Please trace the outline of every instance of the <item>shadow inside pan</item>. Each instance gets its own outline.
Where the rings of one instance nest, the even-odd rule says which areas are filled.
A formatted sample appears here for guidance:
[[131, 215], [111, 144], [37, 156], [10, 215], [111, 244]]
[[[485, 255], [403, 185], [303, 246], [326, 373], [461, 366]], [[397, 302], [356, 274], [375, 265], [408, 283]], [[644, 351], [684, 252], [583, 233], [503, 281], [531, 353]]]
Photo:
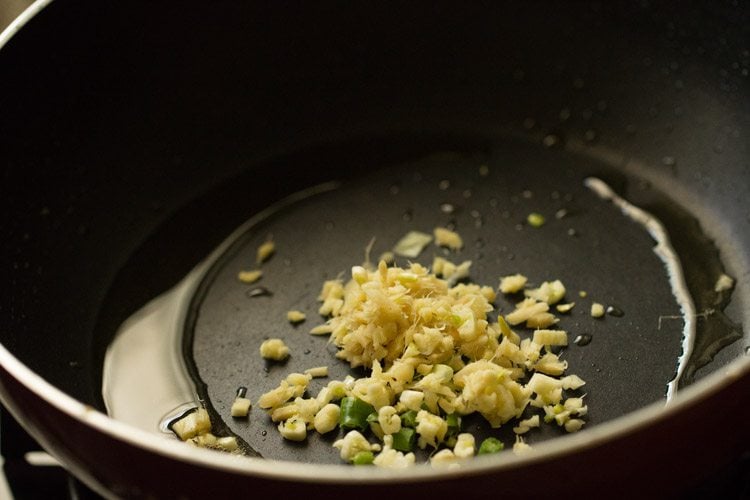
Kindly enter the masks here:
[[[438, 226], [453, 228], [464, 238], [464, 248], [454, 253], [430, 244], [414, 261], [429, 266], [438, 254], [456, 262], [472, 260], [470, 281], [496, 288], [500, 276], [522, 272], [534, 284], [559, 278], [567, 287], [566, 300], [577, 304], [569, 314], [558, 314], [560, 328], [569, 332], [570, 344], [560, 356], [569, 363], [567, 373], [580, 375], [587, 383], [576, 395], [584, 394], [589, 408], [586, 429], [664, 398], [668, 383], [674, 378], [682, 349], [684, 319], [674, 296], [666, 268], [654, 251], [655, 242], [643, 226], [624, 216], [620, 209], [585, 187], [584, 178], [598, 176], [628, 200], [661, 217], [688, 272], [685, 276], [697, 311], [721, 310], [729, 296], [710, 292], [718, 276], [723, 272], [716, 249], [703, 237], [693, 219], [647, 183], [623, 175], [617, 169], [564, 151], [549, 143], [545, 147], [516, 140], [438, 141], [421, 149], [401, 148], [408, 140], [392, 138], [345, 146], [336, 145], [316, 150], [311, 165], [326, 164], [330, 168], [318, 178], [307, 170], [308, 182], [338, 181], [280, 206], [246, 226], [208, 267], [190, 300], [181, 347], [198, 396], [210, 410], [215, 432], [235, 435], [263, 457], [311, 462], [339, 463], [338, 451], [330, 445], [340, 434], [339, 430], [323, 436], [311, 432], [302, 444], [285, 441], [264, 411], [256, 406], [247, 419], [232, 419], [229, 412], [238, 387], [245, 386], [254, 403], [288, 374], [321, 365], [329, 366], [329, 378], [313, 379], [307, 391], [313, 396], [330, 380], [363, 375], [335, 357], [336, 348], [324, 337], [310, 335], [308, 330], [326, 320], [317, 313], [319, 289], [325, 280], [341, 277], [347, 281], [351, 267], [365, 261], [365, 249], [374, 238], [371, 255], [376, 258], [412, 229], [428, 233]], [[703, 314], [696, 349], [703, 351], [701, 337], [724, 345], [738, 336], [726, 321]], [[237, 272], [255, 267], [256, 249], [271, 236], [277, 251], [262, 267], [263, 278], [253, 285], [239, 282]], [[512, 422], [493, 430], [480, 418], [465, 418], [463, 428], [479, 438], [496, 435], [509, 447], [513, 441]], [[282, 338], [292, 352], [284, 363], [267, 362], [258, 353], [260, 342], [271, 337]], [[531, 444], [565, 433], [554, 425], [543, 425], [525, 436]], [[263, 167], [245, 181], [248, 196], [263, 195]], [[520, 297], [498, 295], [491, 318], [511, 310]], [[300, 154], [281, 161], [282, 170], [306, 172]], [[612, 307], [612, 313], [595, 320], [589, 313], [593, 301]], [[303, 310], [307, 321], [293, 327], [286, 319], [287, 310]], [[382, 149], [390, 152], [379, 164], [358, 160]], [[529, 213], [541, 213], [547, 222], [539, 228], [527, 223]], [[532, 335], [532, 329], [515, 328], [523, 339]], [[406, 266], [408, 259], [397, 257], [396, 264]], [[687, 382], [696, 366], [688, 369]]]

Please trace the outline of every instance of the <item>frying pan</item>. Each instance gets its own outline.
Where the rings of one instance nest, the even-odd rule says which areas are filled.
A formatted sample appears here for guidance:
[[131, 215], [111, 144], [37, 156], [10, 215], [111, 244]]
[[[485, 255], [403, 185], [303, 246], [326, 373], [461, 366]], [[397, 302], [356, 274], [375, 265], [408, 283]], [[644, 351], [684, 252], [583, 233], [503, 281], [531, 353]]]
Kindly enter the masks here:
[[[369, 6], [320, 3], [310, 5], [87, 3], [42, 2], [36, 15], [0, 50], [3, 271], [0, 383], [2, 402], [41, 443], [73, 473], [101, 494], [114, 497], [231, 495], [240, 492], [378, 494], [388, 492], [523, 496], [554, 492], [681, 493], [710, 471], [747, 451], [750, 440], [744, 418], [750, 381], [745, 332], [748, 321], [748, 170], [747, 9], [733, 4], [676, 6], [644, 2], [496, 5], [437, 3]], [[360, 263], [373, 236], [373, 253], [385, 252], [409, 229], [428, 231], [439, 224], [456, 228], [468, 243], [450, 258], [472, 260], [472, 280], [493, 286], [500, 275], [523, 271], [534, 281], [561, 278], [571, 293], [589, 293], [559, 325], [591, 341], [569, 346], [562, 355], [585, 380], [590, 413], [584, 431], [568, 436], [549, 426], [528, 437], [535, 451], [522, 457], [506, 453], [447, 471], [418, 467], [404, 473], [341, 466], [328, 438], [313, 437], [299, 447], [284, 442], [257, 408], [246, 422], [229, 419], [227, 411], [238, 385], [248, 386], [252, 399], [275, 385], [287, 373], [325, 363], [336, 378], [348, 373], [325, 340], [305, 333], [315, 322], [319, 284]], [[187, 400], [205, 402], [219, 431], [240, 437], [250, 458], [189, 448], [160, 432], [159, 423]], [[693, 306], [686, 315], [652, 233], [583, 184], [591, 177], [603, 180], [621, 197], [661, 221], [680, 263], [682, 282]], [[267, 264], [260, 294], [235, 278], [270, 234], [278, 250]], [[265, 364], [256, 353], [261, 339], [282, 335], [294, 352], [287, 364]], [[161, 331], [131, 338], [129, 332], [154, 310], [174, 320]], [[595, 298], [625, 313], [593, 320], [586, 309]], [[295, 329], [282, 317], [291, 308], [307, 311], [308, 321]], [[531, 211], [545, 214], [548, 223], [536, 229], [524, 222]], [[736, 279], [729, 291], [713, 289], [721, 273]], [[430, 246], [417, 259], [427, 264], [443, 250]], [[177, 314], [163, 304], [181, 292]], [[495, 305], [507, 312], [514, 299], [501, 296]], [[689, 324], [696, 328], [694, 343], [682, 338]], [[666, 401], [680, 366], [680, 385]], [[478, 436], [491, 431], [472, 421]]]

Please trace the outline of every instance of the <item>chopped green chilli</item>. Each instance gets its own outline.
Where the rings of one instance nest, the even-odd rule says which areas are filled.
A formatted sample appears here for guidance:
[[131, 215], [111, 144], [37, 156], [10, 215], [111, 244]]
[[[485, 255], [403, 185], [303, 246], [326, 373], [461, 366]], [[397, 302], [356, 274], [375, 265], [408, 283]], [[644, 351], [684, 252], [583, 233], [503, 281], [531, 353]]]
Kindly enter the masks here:
[[347, 430], [353, 429], [366, 430], [369, 426], [368, 417], [375, 412], [374, 407], [358, 398], [352, 397], [344, 397], [341, 401], [341, 408], [339, 424], [342, 429]]
[[404, 427], [415, 428], [417, 425], [416, 416], [417, 418], [417, 412], [413, 410], [410, 410], [400, 415], [402, 428]]
[[416, 442], [417, 436], [415, 429], [410, 427], [402, 427], [399, 431], [393, 434], [393, 449], [404, 452], [408, 452], [412, 451]]
[[372, 451], [360, 451], [353, 457], [352, 462], [355, 465], [369, 465], [373, 463], [374, 459], [374, 455]]
[[483, 440], [479, 448], [478, 453], [479, 455], [488, 454], [498, 453], [504, 449], [504, 445], [501, 441], [493, 437], [489, 437]]

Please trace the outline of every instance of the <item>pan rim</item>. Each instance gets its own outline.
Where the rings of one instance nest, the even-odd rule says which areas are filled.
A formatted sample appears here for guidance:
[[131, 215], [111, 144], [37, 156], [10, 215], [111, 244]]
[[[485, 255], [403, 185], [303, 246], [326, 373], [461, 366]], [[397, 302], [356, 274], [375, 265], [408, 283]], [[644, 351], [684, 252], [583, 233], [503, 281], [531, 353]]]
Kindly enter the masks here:
[[[358, 468], [342, 464], [311, 464], [289, 461], [236, 456], [187, 446], [177, 440], [161, 439], [153, 434], [112, 418], [70, 396], [33, 371], [0, 343], [0, 366], [24, 388], [46, 403], [80, 423], [113, 439], [165, 458], [250, 477], [291, 480], [312, 483], [383, 483], [395, 480], [406, 482], [440, 479], [451, 480], [464, 476], [497, 473], [530, 466], [536, 463], [570, 455], [608, 442], [620, 437], [674, 418], [684, 410], [720, 392], [733, 382], [742, 378], [750, 378], [750, 356], [741, 356], [687, 388], [679, 390], [668, 404], [658, 401], [584, 431], [549, 440], [534, 446], [535, 451], [524, 455], [503, 454], [492, 457], [478, 457], [458, 469], [435, 469], [422, 465], [405, 470], [397, 470], [374, 468]], [[55, 0], [36, 0], [0, 33], [0, 50], [33, 18]]]
[[55, 0], [36, 0], [30, 5], [7, 26], [0, 33], [0, 49], [2, 49], [15, 34], [19, 32], [27, 23], [41, 11]]
[[674, 418], [684, 410], [716, 394], [736, 380], [750, 376], [750, 357], [742, 356], [690, 386], [677, 392], [670, 402], [658, 401], [586, 430], [545, 441], [534, 446], [534, 452], [518, 455], [510, 453], [487, 457], [478, 457], [456, 469], [433, 469], [427, 463], [403, 470], [374, 468], [359, 468], [344, 464], [313, 464], [282, 460], [240, 456], [192, 447], [176, 440], [163, 439], [156, 435], [112, 418], [66, 394], [29, 368], [0, 343], [0, 365], [25, 388], [54, 408], [107, 437], [150, 453], [174, 460], [243, 476], [310, 483], [366, 483], [375, 484], [395, 480], [413, 482], [436, 479], [449, 480], [461, 477], [509, 471], [560, 457], [574, 455], [578, 452], [601, 445], [618, 438]]

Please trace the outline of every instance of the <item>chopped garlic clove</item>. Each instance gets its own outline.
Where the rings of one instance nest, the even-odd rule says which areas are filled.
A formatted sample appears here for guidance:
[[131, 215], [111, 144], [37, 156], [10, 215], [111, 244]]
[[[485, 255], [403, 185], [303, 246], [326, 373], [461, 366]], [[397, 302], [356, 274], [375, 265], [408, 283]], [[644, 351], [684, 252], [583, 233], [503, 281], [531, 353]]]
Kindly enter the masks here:
[[514, 444], [512, 449], [513, 453], [518, 455], [521, 454], [526, 453], [532, 450], [532, 447], [525, 442], [523, 438], [519, 435], [517, 435], [516, 440]]
[[238, 274], [238, 278], [241, 282], [249, 284], [257, 282], [262, 276], [262, 270], [251, 270], [249, 271], [240, 271]]
[[499, 287], [501, 292], [505, 294], [516, 293], [523, 289], [527, 282], [527, 277], [523, 275], [519, 274], [507, 276], [501, 278]]
[[257, 250], [256, 261], [259, 264], [264, 262], [268, 260], [275, 251], [275, 246], [274, 242], [270, 239], [259, 246]]
[[566, 331], [562, 330], [557, 330], [541, 329], [535, 331], [533, 335], [533, 342], [543, 346], [568, 346], [568, 336]]
[[327, 377], [328, 375], [328, 366], [320, 366], [311, 368], [305, 370], [304, 373], [309, 375], [314, 378]]
[[289, 322], [294, 324], [299, 323], [305, 320], [306, 319], [306, 315], [302, 312], [297, 310], [289, 310], [286, 315]]
[[231, 407], [231, 416], [236, 418], [240, 418], [247, 417], [249, 413], [251, 406], [251, 402], [248, 398], [240, 397], [236, 397]]
[[734, 286], [734, 279], [729, 276], [725, 274], [721, 274], [717, 280], [714, 287], [714, 292], [720, 292], [724, 291], [729, 290]]
[[286, 421], [281, 423], [278, 427], [281, 434], [285, 439], [293, 441], [302, 441], [306, 439], [307, 433], [306, 423], [299, 417], [295, 416]]
[[189, 413], [177, 421], [170, 424], [170, 428], [181, 440], [185, 441], [203, 433], [210, 432], [211, 428], [211, 424], [207, 410], [204, 408], [199, 408]]
[[279, 361], [286, 359], [289, 355], [290, 351], [288, 347], [281, 339], [275, 338], [266, 340], [262, 343], [259, 350], [261, 355], [264, 359]]
[[571, 311], [575, 305], [575, 301], [570, 303], [562, 304], [557, 304], [556, 306], [556, 310], [561, 313], [567, 313]]

